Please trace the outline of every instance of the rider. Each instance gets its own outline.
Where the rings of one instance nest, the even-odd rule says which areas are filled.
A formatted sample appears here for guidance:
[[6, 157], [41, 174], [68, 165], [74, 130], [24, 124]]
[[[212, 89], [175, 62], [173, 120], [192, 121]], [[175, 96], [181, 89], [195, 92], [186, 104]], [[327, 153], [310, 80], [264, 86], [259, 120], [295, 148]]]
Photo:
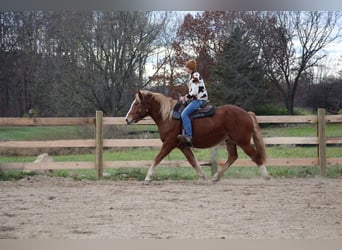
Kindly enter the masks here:
[[197, 64], [195, 60], [188, 60], [185, 65], [186, 71], [190, 74], [189, 79], [188, 86], [189, 90], [188, 94], [179, 98], [180, 101], [188, 103], [181, 115], [182, 122], [185, 134], [176, 136], [179, 139], [183, 139], [187, 145], [192, 146], [192, 126], [191, 122], [190, 115], [200, 108], [203, 103], [207, 102], [208, 98], [208, 94], [204, 84], [204, 82], [200, 75], [197, 71]]

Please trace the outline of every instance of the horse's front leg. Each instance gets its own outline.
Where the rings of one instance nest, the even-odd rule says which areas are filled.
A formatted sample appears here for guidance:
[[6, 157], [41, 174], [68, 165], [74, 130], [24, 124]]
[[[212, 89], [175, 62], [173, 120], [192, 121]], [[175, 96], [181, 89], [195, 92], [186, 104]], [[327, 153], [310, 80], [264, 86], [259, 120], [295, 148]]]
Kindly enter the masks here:
[[162, 159], [172, 151], [175, 147], [176, 146], [167, 145], [167, 143], [163, 143], [162, 147], [160, 151], [156, 156], [153, 161], [152, 164], [149, 169], [145, 178], [144, 184], [149, 184], [152, 180], [152, 179], [154, 172], [154, 168], [160, 163]]
[[183, 147], [185, 148], [181, 148], [181, 150], [186, 157], [189, 162], [196, 171], [198, 175], [199, 176], [201, 181], [205, 180], [206, 178], [204, 173], [195, 156], [192, 151], [190, 147]]

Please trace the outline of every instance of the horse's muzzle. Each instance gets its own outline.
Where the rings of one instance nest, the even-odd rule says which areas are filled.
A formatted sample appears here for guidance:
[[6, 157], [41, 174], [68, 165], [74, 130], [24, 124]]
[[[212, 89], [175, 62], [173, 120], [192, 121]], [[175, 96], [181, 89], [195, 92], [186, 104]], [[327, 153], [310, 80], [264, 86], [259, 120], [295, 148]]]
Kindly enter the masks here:
[[128, 125], [135, 123], [137, 122], [133, 119], [129, 120], [127, 117], [125, 120]]

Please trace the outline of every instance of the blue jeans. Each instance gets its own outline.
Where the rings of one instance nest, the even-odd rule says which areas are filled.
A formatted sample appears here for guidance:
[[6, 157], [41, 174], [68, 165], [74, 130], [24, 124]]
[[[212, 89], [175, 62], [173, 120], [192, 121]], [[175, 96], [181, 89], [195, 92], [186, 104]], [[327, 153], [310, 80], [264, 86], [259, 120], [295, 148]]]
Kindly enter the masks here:
[[181, 114], [182, 124], [183, 122], [183, 127], [185, 131], [185, 135], [186, 135], [191, 138], [192, 138], [192, 126], [191, 121], [189, 116], [197, 110], [201, 106], [204, 101], [202, 100], [193, 100], [188, 104], [182, 112]]

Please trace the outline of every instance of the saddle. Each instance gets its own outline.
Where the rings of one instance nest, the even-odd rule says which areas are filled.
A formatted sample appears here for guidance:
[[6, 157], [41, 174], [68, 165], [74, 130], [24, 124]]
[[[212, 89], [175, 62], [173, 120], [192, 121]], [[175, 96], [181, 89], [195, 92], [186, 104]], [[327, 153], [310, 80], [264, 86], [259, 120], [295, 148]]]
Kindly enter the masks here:
[[[207, 101], [203, 103], [200, 108], [190, 115], [190, 118], [195, 119], [213, 116], [215, 112], [215, 106], [209, 104], [209, 101]], [[178, 120], [182, 119], [181, 118], [181, 114], [184, 109], [186, 106], [186, 104], [178, 102], [175, 106], [173, 110], [172, 118]]]

